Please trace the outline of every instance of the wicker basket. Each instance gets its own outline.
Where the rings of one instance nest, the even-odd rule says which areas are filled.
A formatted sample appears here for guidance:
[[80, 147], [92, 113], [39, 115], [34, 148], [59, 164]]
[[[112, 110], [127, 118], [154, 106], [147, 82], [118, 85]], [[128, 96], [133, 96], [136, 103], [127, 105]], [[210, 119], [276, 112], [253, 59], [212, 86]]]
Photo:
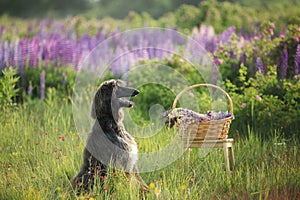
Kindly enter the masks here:
[[[188, 128], [184, 131], [184, 134], [180, 134], [181, 138], [185, 140], [193, 141], [198, 140], [204, 140], [210, 139], [214, 140], [219, 139], [223, 139], [227, 138], [228, 133], [230, 126], [231, 123], [234, 118], [233, 111], [233, 104], [231, 99], [229, 95], [224, 90], [219, 87], [215, 85], [209, 84], [197, 84], [186, 88], [179, 93], [176, 97], [173, 103], [172, 109], [175, 109], [178, 101], [181, 96], [186, 92], [192, 89], [200, 87], [205, 87], [203, 86], [214, 88], [222, 92], [226, 97], [228, 101], [230, 106], [230, 111], [228, 112], [232, 115], [231, 116], [223, 119], [217, 120], [204, 121], [195, 123], [189, 124]], [[177, 123], [178, 127], [181, 125]]]

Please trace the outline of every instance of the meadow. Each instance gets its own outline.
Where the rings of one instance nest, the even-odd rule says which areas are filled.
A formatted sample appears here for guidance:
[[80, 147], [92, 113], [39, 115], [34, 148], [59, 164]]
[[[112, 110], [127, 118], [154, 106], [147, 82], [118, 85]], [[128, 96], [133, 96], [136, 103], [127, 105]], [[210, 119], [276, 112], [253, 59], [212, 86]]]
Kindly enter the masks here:
[[[130, 13], [122, 20], [104, 18], [100, 20], [79, 15], [65, 19], [23, 19], [0, 15], [0, 138], [0, 199], [141, 199], [142, 195], [136, 182], [121, 172], [111, 170], [102, 188], [98, 183], [91, 193], [77, 195], [71, 186], [71, 181], [80, 168], [82, 152], [84, 148], [86, 133], [78, 129], [78, 113], [73, 109], [77, 95], [83, 102], [91, 102], [90, 96], [102, 81], [112, 78], [126, 78], [129, 85], [137, 86], [141, 93], [132, 99], [135, 103], [134, 107], [124, 114], [139, 126], [132, 129], [129, 122], [125, 122], [126, 127], [132, 135], [150, 137], [136, 137], [139, 152], [147, 154], [164, 148], [177, 133], [175, 129], [162, 128], [158, 131], [152, 127], [161, 126], [153, 114], [171, 108], [175, 96], [181, 88], [180, 82], [184, 80], [190, 85], [198, 83], [212, 83], [224, 88], [232, 98], [235, 118], [230, 126], [229, 137], [234, 138], [235, 168], [231, 173], [226, 173], [223, 153], [223, 149], [211, 149], [205, 157], [201, 156], [204, 150], [200, 149], [189, 150], [190, 158], [188, 162], [188, 152], [163, 168], [140, 174], [150, 188], [150, 192], [144, 195], [144, 199], [300, 199], [300, 51], [300, 26], [299, 9], [278, 5], [278, 13], [270, 12], [260, 12], [256, 14], [256, 10], [227, 2], [205, 1], [199, 7], [185, 6], [156, 20], [145, 14]], [[187, 94], [187, 105], [196, 107], [203, 113], [210, 109], [228, 109], [227, 103], [214, 92], [208, 94], [205, 88], [201, 90], [193, 90]], [[78, 77], [84, 77], [83, 82], [91, 79], [89, 70], [99, 67], [99, 61], [109, 61], [105, 72], [92, 74], [100, 78], [94, 84], [84, 88], [88, 93], [78, 93]], [[212, 61], [204, 74], [197, 71], [202, 52]], [[90, 113], [90, 104], [86, 103], [84, 112]], [[83, 113], [82, 118], [83, 123], [91, 119]], [[170, 151], [166, 156], [177, 157], [176, 152]], [[129, 33], [133, 30], [131, 37], [121, 37]], [[86, 65], [84, 60], [88, 55], [90, 59]], [[136, 70], [138, 66], [144, 66], [142, 71]], [[193, 41], [194, 46], [185, 41]], [[292, 12], [285, 12], [288, 7]], [[201, 45], [201, 52], [197, 47]]]
[[[0, 199], [140, 199], [141, 195], [135, 182], [130, 180], [121, 172], [110, 172], [103, 188], [96, 187], [95, 191], [88, 194], [76, 196], [71, 187], [70, 181], [78, 172], [81, 162], [81, 155], [84, 145], [75, 127], [72, 117], [71, 107], [67, 99], [46, 99], [46, 102], [36, 101], [26, 103], [19, 107], [5, 112], [1, 116], [1, 180]], [[236, 137], [234, 147], [236, 162], [234, 171], [229, 174], [225, 172], [224, 159], [222, 149], [213, 149], [206, 157], [198, 157], [201, 150], [191, 149], [189, 169], [187, 169], [186, 155], [160, 170], [141, 174], [151, 189], [145, 199], [300, 199], [300, 174], [299, 167], [300, 163], [299, 144], [296, 138], [284, 139], [278, 131], [268, 140], [263, 140], [250, 129], [244, 136]], [[151, 142], [147, 142], [137, 139], [140, 152], [147, 152], [151, 146], [154, 151], [164, 146], [163, 141], [155, 139]], [[168, 138], [172, 131], [164, 129], [154, 137]]]

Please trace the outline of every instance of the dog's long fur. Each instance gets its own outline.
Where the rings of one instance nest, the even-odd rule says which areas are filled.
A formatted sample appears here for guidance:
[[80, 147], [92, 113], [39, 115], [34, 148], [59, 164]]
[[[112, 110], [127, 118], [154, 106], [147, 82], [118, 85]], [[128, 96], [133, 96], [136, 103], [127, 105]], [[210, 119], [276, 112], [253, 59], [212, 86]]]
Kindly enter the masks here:
[[83, 154], [83, 163], [79, 172], [72, 182], [74, 186], [84, 191], [87, 191], [92, 188], [96, 177], [100, 177], [100, 182], [107, 174], [107, 168], [109, 164], [115, 167], [124, 169], [127, 173], [135, 175], [143, 190], [148, 190], [148, 187], [138, 173], [137, 162], [137, 145], [133, 137], [126, 131], [122, 122], [123, 120], [123, 113], [121, 109], [123, 107], [132, 107], [133, 103], [121, 97], [129, 97], [137, 95], [139, 92], [132, 88], [124, 87], [124, 82], [119, 80], [110, 80], [101, 84], [95, 95], [92, 107], [92, 117], [96, 119], [92, 131], [89, 136]]

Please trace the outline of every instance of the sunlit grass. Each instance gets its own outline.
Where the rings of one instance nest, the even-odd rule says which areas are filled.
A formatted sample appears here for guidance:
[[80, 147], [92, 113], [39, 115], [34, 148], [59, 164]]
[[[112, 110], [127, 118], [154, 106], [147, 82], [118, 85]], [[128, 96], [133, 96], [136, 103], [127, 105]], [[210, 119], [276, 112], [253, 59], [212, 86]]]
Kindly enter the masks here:
[[[76, 196], [69, 183], [79, 170], [81, 162], [81, 156], [84, 145], [73, 123], [71, 105], [65, 100], [60, 100], [51, 104], [38, 101], [31, 102], [11, 111], [3, 113], [0, 117], [1, 122], [0, 127], [1, 136], [0, 145], [0, 172], [1, 176], [0, 183], [0, 199], [142, 199], [137, 182], [127, 178], [124, 173], [109, 172], [109, 175], [102, 189], [98, 183], [94, 191], [89, 194], [83, 194]], [[278, 199], [300, 199], [300, 165], [299, 142], [295, 139], [286, 140], [284, 145], [276, 145], [284, 140], [276, 135], [268, 141], [263, 141], [254, 133], [249, 130], [245, 137], [235, 138], [234, 150], [236, 161], [235, 170], [230, 174], [225, 172], [224, 158], [222, 149], [213, 149], [204, 157], [200, 156], [201, 150], [194, 149], [190, 151], [190, 158], [189, 169], [187, 169], [187, 157], [186, 153], [180, 158], [165, 168], [155, 171], [141, 174], [143, 178], [150, 188], [150, 192], [145, 195], [146, 199]], [[140, 152], [151, 152], [164, 147], [166, 141], [170, 141], [174, 134], [165, 129], [148, 139], [137, 139]]]

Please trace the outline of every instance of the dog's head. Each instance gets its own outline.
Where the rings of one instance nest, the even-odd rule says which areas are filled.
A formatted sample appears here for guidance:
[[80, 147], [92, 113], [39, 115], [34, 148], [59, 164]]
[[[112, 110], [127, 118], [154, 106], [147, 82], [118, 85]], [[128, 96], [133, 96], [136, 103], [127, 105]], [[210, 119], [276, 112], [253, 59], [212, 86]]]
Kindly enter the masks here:
[[97, 92], [96, 93], [93, 103], [92, 110], [92, 117], [96, 119], [96, 112], [98, 108], [104, 109], [102, 108], [105, 106], [110, 106], [116, 109], [118, 109], [122, 107], [127, 107], [129, 108], [133, 106], [133, 102], [129, 101], [125, 99], [122, 99], [122, 97], [131, 97], [135, 96], [140, 93], [139, 92], [139, 91], [133, 88], [126, 87], [126, 83], [124, 81], [120, 80], [112, 80], [106, 81], [101, 84]]

